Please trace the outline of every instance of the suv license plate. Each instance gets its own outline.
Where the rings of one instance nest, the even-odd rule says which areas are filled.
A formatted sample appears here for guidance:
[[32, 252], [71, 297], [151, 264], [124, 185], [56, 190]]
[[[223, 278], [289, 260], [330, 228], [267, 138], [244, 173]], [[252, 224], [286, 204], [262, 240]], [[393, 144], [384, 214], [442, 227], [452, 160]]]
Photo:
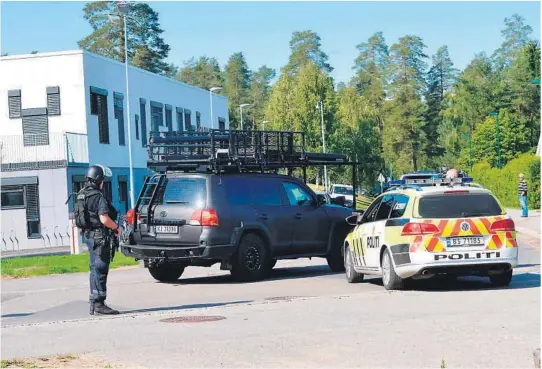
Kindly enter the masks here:
[[447, 246], [449, 247], [460, 246], [480, 246], [484, 245], [484, 238], [482, 237], [458, 237], [454, 238], [448, 238], [447, 241]]
[[178, 226], [156, 226], [156, 232], [159, 233], [171, 233], [173, 234], [178, 233]]

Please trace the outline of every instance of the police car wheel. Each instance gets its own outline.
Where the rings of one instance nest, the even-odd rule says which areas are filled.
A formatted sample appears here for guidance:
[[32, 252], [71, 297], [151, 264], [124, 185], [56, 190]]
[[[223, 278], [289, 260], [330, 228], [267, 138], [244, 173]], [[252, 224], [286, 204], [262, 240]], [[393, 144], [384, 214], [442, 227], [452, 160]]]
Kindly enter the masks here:
[[270, 270], [269, 266], [270, 264], [268, 253], [264, 242], [258, 235], [251, 233], [244, 235], [233, 258], [232, 269], [229, 271], [234, 279], [240, 281], [251, 281], [263, 279], [267, 275]]
[[352, 253], [352, 252], [349, 246], [347, 246], [345, 250], [345, 267], [346, 273], [345, 273], [347, 281], [350, 283], [357, 283], [362, 282], [364, 278], [364, 274], [356, 272], [354, 268]]
[[184, 265], [168, 264], [164, 264], [148, 268], [149, 272], [153, 278], [160, 282], [173, 282], [179, 279], [184, 271], [185, 267]]
[[513, 274], [513, 270], [512, 269], [508, 271], [503, 273], [497, 274], [489, 275], [490, 281], [493, 286], [503, 287], [504, 286], [508, 286], [510, 283], [512, 279]]
[[382, 271], [382, 278], [383, 284], [386, 290], [398, 290], [403, 289], [404, 285], [404, 280], [398, 276], [395, 272], [394, 266], [393, 265], [391, 251], [387, 248], [386, 248], [382, 257], [381, 263]]

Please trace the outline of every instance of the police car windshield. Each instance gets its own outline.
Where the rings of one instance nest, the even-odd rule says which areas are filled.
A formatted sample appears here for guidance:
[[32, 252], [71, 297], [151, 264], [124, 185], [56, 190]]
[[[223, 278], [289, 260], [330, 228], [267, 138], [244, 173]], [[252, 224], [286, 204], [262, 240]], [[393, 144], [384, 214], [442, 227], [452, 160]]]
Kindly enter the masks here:
[[492, 195], [488, 194], [460, 193], [455, 194], [443, 194], [426, 196], [420, 197], [418, 208], [419, 215], [423, 218], [455, 218], [468, 217], [491, 216], [502, 215], [502, 210], [497, 202]]
[[163, 200], [164, 204], [183, 204], [200, 205], [205, 203], [206, 193], [206, 178], [168, 178], [167, 187], [166, 187]]
[[350, 195], [352, 195], [353, 191], [353, 189], [348, 187], [342, 186], [335, 186], [333, 192], [337, 194]]

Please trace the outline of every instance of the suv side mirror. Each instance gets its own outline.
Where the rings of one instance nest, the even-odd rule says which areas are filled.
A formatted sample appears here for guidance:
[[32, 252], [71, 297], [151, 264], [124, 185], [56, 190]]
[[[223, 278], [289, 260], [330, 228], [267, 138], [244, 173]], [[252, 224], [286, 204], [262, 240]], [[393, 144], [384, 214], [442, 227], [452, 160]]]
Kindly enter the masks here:
[[326, 203], [326, 198], [325, 196], [321, 194], [317, 194], [317, 206], [320, 206]]

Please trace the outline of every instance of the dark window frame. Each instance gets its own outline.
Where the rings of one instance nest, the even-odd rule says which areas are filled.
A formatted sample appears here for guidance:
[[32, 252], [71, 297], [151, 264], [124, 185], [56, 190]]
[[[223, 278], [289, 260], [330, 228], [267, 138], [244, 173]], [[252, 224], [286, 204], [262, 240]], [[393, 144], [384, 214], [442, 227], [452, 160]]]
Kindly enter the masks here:
[[[47, 95], [47, 112], [49, 116], [60, 116], [61, 114], [61, 107], [60, 90], [58, 86], [54, 86], [56, 87], [47, 87], [46, 91]], [[55, 97], [56, 95], [57, 99], [55, 101]]]
[[218, 117], [218, 126], [219, 130], [225, 131], [223, 130], [225, 130], [225, 126], [226, 122], [225, 118], [221, 117]]
[[96, 115], [98, 118], [98, 136], [100, 144], [110, 144], [109, 126], [108, 105], [108, 95], [107, 90], [97, 88], [90, 86], [90, 100], [91, 108], [90, 106], [91, 115]]
[[172, 106], [167, 104], [165, 106], [165, 125], [168, 129], [169, 133], [173, 131], [173, 120], [172, 111], [173, 113]]
[[124, 121], [124, 97], [121, 93], [114, 92], [114, 116], [117, 120], [118, 130], [118, 136], [119, 146], [126, 146], [126, 135]]
[[177, 128], [177, 132], [183, 132], [184, 130], [184, 118], [183, 109], [179, 107], [176, 107], [176, 114]]
[[0, 198], [0, 209], [3, 210], [10, 210], [25, 209], [26, 207], [26, 192], [25, 187], [26, 186], [23, 185], [19, 186], [8, 186], [11, 187], [15, 187], [13, 188], [5, 188], [7, 189], [2, 188], [0, 191], [0, 196], [1, 198], [4, 193], [9, 193], [18, 192], [22, 193], [22, 201], [23, 201], [22, 205], [3, 205]]
[[[17, 90], [9, 90], [8, 93], [8, 103], [9, 117], [10, 119], [14, 119], [21, 118], [22, 116], [22, 105], [21, 90], [19, 89]], [[17, 111], [14, 107], [18, 107], [18, 111]]]
[[139, 116], [140, 115], [136, 114], [134, 116], [134, 122], [135, 130], [136, 140], [138, 140], [140, 139], [139, 130]]
[[146, 109], [146, 100], [142, 98], [140, 98], [140, 106], [141, 126], [141, 139], [142, 147], [145, 147], [147, 144], [147, 130]]
[[184, 117], [185, 131], [190, 132], [194, 131], [193, 127], [191, 123], [191, 111], [188, 109], [184, 109]]

